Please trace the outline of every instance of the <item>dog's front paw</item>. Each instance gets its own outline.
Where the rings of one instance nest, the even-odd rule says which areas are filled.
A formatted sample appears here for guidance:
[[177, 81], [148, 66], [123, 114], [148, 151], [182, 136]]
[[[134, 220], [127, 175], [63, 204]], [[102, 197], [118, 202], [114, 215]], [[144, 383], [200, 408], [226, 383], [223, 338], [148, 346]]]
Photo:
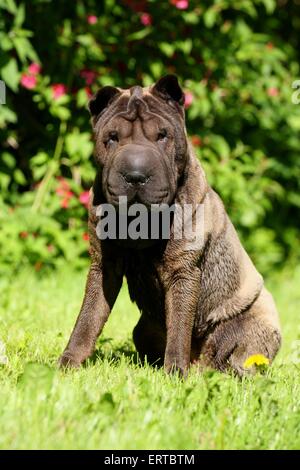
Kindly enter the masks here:
[[164, 369], [167, 374], [176, 375], [176, 373], [180, 377], [184, 379], [187, 378], [188, 372], [188, 365], [182, 364], [179, 363], [181, 362], [171, 361], [166, 361], [165, 359], [164, 368]]
[[68, 352], [64, 352], [59, 359], [58, 364], [60, 368], [78, 368], [81, 364], [72, 354]]

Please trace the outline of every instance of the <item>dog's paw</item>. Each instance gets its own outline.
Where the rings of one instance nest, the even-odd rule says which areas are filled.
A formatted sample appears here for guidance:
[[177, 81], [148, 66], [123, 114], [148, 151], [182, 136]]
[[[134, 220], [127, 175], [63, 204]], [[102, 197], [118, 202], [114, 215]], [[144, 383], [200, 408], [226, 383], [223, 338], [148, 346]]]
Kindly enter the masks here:
[[76, 368], [80, 367], [80, 362], [76, 361], [76, 360], [73, 356], [73, 355], [67, 352], [64, 352], [61, 356], [58, 361], [58, 366], [63, 369], [66, 368]]
[[188, 374], [188, 367], [184, 365], [176, 364], [176, 362], [172, 362], [168, 363], [165, 362], [164, 367], [165, 372], [170, 375], [178, 375], [180, 378], [185, 379], [187, 378]]

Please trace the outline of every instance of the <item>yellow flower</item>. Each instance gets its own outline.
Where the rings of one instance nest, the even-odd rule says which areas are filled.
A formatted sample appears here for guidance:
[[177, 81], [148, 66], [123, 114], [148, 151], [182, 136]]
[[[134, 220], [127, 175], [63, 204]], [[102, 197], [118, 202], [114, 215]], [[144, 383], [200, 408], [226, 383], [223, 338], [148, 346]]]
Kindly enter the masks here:
[[269, 365], [269, 359], [262, 354], [256, 354], [248, 357], [245, 361], [243, 365], [244, 368], [247, 369], [251, 368], [254, 365], [262, 366], [265, 365]]

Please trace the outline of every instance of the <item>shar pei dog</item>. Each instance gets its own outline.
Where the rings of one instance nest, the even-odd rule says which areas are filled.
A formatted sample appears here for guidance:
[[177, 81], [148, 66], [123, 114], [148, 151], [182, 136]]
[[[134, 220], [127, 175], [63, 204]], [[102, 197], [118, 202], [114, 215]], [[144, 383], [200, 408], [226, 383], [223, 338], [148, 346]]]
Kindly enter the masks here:
[[[280, 347], [281, 339], [277, 310], [271, 295], [264, 286], [263, 280], [244, 249], [217, 193], [211, 188], [187, 138], [184, 113], [184, 94], [175, 75], [167, 75], [150, 87], [133, 86], [129, 89], [105, 86], [94, 95], [89, 104], [95, 140], [95, 158], [98, 170], [90, 195], [89, 214], [89, 227], [91, 264], [87, 280], [84, 300], [70, 339], [60, 359], [60, 365], [77, 367], [92, 354], [97, 340], [109, 316], [122, 284], [123, 277], [126, 276], [131, 300], [137, 303], [141, 316], [133, 332], [133, 339], [140, 358], [152, 364], [163, 364], [166, 372], [176, 372], [185, 377], [191, 363], [224, 371], [231, 370], [240, 376], [247, 372], [243, 364], [250, 355], [263, 354], [271, 362]], [[127, 224], [134, 222], [129, 209], [135, 204], [145, 207], [148, 216], [157, 211], [157, 207], [176, 207], [169, 217], [169, 232], [167, 238], [161, 229], [154, 237], [120, 236], [120, 220], [116, 235], [108, 230], [106, 236], [98, 229], [104, 214], [100, 209], [109, 205], [119, 215], [125, 197], [128, 209]], [[185, 231], [181, 237], [175, 236], [176, 211], [186, 206], [191, 207], [189, 220], [193, 227], [199, 227], [201, 235], [194, 244], [185, 237]], [[200, 226], [195, 219], [200, 212]]]

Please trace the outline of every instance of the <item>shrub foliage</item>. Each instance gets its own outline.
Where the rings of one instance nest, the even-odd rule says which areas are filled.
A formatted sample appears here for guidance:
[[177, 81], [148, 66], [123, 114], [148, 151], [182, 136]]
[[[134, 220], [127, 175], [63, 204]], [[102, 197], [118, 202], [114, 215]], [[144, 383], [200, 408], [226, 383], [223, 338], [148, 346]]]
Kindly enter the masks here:
[[125, 87], [138, 83], [148, 85], [166, 73], [177, 73], [186, 93], [186, 107], [188, 131], [211, 184], [221, 195], [228, 211], [250, 253], [263, 271], [299, 254], [300, 176], [300, 104], [300, 93], [291, 86], [299, 76], [299, 44], [300, 14], [293, 2], [281, 2], [279, 7], [274, 0], [189, 0], [142, 0], [104, 1], [88, 0], [51, 2], [44, 0], [0, 0], [0, 77], [7, 86], [6, 104], [0, 105], [0, 136], [1, 148], [0, 171], [0, 230], [1, 270], [16, 268], [31, 262], [37, 269], [67, 261], [79, 265], [83, 263], [87, 254], [86, 215], [87, 192], [94, 175], [91, 132], [87, 107], [88, 98], [101, 86], [109, 84]]

